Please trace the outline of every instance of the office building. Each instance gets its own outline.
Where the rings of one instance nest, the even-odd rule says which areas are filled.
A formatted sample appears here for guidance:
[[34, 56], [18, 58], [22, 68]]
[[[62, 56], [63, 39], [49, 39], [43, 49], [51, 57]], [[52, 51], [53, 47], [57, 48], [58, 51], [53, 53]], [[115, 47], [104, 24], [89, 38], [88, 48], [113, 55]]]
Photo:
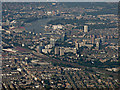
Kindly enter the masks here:
[[55, 39], [51, 38], [50, 39], [50, 46], [51, 44], [53, 48], [55, 45]]
[[79, 47], [79, 44], [76, 40], [75, 45], [75, 47], [78, 51]]
[[64, 55], [64, 48], [62, 47], [60, 47], [60, 56]]
[[84, 27], [84, 32], [88, 32], [88, 26], [86, 24]]
[[96, 49], [98, 49], [99, 51], [100, 47], [100, 43], [98, 42], [96, 42]]
[[67, 37], [66, 33], [63, 33], [61, 37], [61, 41], [64, 41], [68, 38]]
[[36, 47], [37, 53], [40, 53], [40, 49], [39, 51], [40, 47], [41, 46], [38, 46]]
[[59, 54], [59, 47], [55, 47], [55, 54]]
[[95, 42], [95, 37], [96, 36], [92, 35], [92, 44], [96, 43]]

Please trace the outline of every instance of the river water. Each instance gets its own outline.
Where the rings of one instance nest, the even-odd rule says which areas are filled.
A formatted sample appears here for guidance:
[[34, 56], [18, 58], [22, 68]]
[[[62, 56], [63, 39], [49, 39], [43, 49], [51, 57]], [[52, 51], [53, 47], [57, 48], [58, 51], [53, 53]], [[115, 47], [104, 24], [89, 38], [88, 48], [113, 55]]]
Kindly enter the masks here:
[[53, 17], [51, 18], [41, 19], [31, 22], [31, 25], [26, 25], [25, 28], [27, 31], [31, 31], [35, 33], [44, 33], [45, 32], [44, 29], [45, 25], [47, 25], [47, 22], [51, 21], [49, 20], [54, 20], [58, 18], [59, 17]]

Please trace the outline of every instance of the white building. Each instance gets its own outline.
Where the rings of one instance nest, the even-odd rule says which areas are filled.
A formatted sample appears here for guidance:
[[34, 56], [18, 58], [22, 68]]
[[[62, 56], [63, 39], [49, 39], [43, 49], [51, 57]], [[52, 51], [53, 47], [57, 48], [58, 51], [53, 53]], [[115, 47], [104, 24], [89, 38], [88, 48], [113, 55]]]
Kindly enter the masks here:
[[63, 25], [54, 25], [51, 27], [55, 30], [56, 29], [62, 29], [63, 27]]
[[76, 48], [66, 47], [68, 48], [64, 48], [64, 52], [69, 53], [67, 52], [71, 52], [75, 54], [76, 54], [77, 51]]
[[55, 44], [55, 39], [51, 38], [50, 39], [50, 46], [51, 44], [54, 48]]
[[84, 27], [84, 32], [88, 32], [88, 26], [86, 24]]
[[52, 49], [42, 49], [42, 52], [48, 54], [46, 53], [50, 53]]

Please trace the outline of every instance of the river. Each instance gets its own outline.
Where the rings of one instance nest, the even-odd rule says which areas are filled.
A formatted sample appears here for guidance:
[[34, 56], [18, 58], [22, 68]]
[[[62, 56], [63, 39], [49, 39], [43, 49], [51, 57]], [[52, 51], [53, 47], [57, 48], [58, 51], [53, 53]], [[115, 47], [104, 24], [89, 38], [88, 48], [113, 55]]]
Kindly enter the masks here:
[[58, 18], [59, 17], [53, 17], [51, 18], [41, 19], [31, 22], [31, 25], [26, 25], [25, 28], [27, 31], [31, 31], [35, 33], [44, 33], [45, 32], [44, 29], [45, 25], [47, 25], [47, 22], [51, 21], [49, 20], [54, 20]]

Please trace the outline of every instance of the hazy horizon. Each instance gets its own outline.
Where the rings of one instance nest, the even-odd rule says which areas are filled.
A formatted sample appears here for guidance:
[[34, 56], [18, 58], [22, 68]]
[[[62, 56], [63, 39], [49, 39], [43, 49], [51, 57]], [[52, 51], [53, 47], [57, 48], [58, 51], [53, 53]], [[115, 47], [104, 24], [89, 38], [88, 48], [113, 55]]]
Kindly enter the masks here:
[[111, 0], [83, 0], [85, 1], [81, 0], [73, 0], [75, 1], [69, 0], [1, 0], [1, 2], [57, 2], [55, 1], [60, 2], [119, 2], [119, 0], [113, 0], [115, 1]]

